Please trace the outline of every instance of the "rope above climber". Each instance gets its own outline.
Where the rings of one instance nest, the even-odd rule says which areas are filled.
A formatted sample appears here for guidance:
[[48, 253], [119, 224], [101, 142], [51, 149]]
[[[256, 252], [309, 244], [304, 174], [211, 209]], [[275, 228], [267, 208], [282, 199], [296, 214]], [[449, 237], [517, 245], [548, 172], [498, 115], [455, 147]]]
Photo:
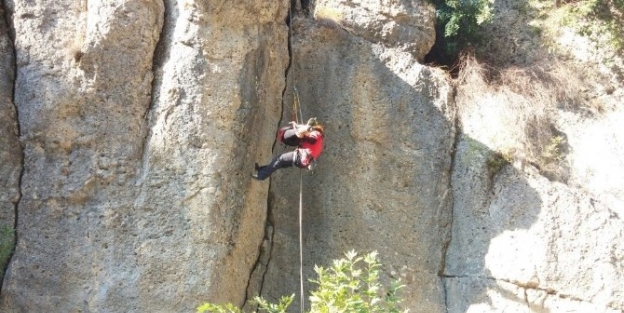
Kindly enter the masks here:
[[289, 122], [287, 126], [280, 128], [277, 135], [277, 139], [281, 142], [289, 146], [294, 146], [298, 147], [294, 151], [286, 152], [274, 158], [269, 164], [262, 166], [255, 165], [255, 169], [257, 173], [251, 176], [257, 180], [263, 180], [269, 177], [275, 170], [294, 166], [310, 170], [315, 162], [321, 154], [323, 150], [324, 131], [322, 125], [317, 122], [316, 118], [310, 118], [306, 124], [301, 125], [293, 121]]

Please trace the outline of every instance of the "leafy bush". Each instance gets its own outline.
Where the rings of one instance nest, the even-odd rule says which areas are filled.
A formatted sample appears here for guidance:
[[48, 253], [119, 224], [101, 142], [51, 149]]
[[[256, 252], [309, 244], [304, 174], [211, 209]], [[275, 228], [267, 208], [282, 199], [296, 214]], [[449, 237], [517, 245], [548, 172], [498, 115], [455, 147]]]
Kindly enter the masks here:
[[[345, 254], [345, 258], [333, 261], [332, 266], [326, 269], [315, 265], [315, 271], [319, 278], [310, 281], [318, 287], [311, 294], [309, 298], [311, 307], [308, 313], [349, 312], [373, 313], [382, 312], [398, 313], [402, 311], [398, 308], [401, 301], [398, 293], [402, 286], [396, 281], [391, 282], [388, 287], [379, 282], [379, 272], [381, 265], [377, 259], [377, 252], [372, 252], [360, 258], [356, 252], [352, 251]], [[260, 311], [271, 313], [284, 313], [294, 298], [294, 295], [287, 297], [282, 297], [278, 304], [272, 304], [260, 297], [256, 297], [255, 301], [259, 306]], [[206, 303], [199, 307], [197, 312], [232, 313], [243, 313], [240, 309], [231, 304], [219, 305]]]
[[[592, 40], [600, 43], [605, 42], [615, 49], [620, 50], [624, 49], [624, 19], [622, 19], [624, 12], [624, 0], [579, 0], [575, 1], [563, 1], [563, 6], [559, 9], [565, 12], [561, 23], [574, 29], [580, 34], [586, 36]], [[546, 0], [540, 0], [541, 2]]]
[[311, 313], [332, 312], [400, 312], [398, 305], [401, 300], [398, 296], [398, 292], [402, 286], [396, 281], [392, 281], [389, 287], [383, 286], [379, 281], [379, 269], [381, 265], [378, 261], [376, 251], [359, 258], [355, 251], [346, 253], [346, 258], [335, 260], [330, 268], [314, 267], [319, 279], [311, 281], [319, 287], [310, 295]]
[[436, 42], [431, 52], [436, 55], [432, 58], [443, 64], [451, 65], [456, 61], [459, 54], [462, 50], [470, 44], [478, 42], [481, 38], [480, 32], [481, 26], [491, 21], [493, 16], [492, 0], [431, 0], [436, 8], [436, 15], [437, 19], [436, 28]]
[[[270, 303], [264, 299], [260, 297], [256, 297], [254, 300], [258, 305], [261, 311], [269, 313], [285, 313], [287, 308], [292, 302], [294, 298], [294, 294], [290, 296], [283, 296], [277, 304]], [[242, 310], [230, 303], [223, 305], [217, 305], [210, 303], [204, 303], [196, 309], [198, 313], [208, 312], [219, 313], [242, 313]]]

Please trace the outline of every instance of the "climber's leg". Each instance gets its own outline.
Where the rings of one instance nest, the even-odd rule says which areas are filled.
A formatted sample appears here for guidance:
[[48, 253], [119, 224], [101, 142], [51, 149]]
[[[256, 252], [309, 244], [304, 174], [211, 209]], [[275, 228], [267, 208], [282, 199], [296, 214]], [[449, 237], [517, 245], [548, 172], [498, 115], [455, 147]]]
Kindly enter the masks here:
[[257, 170], [257, 174], [252, 176], [259, 180], [263, 180], [267, 178], [276, 170], [281, 168], [285, 168], [293, 166], [296, 156], [296, 151], [290, 151], [292, 152], [287, 152], [280, 155], [272, 160], [268, 165], [264, 166], [256, 166]]

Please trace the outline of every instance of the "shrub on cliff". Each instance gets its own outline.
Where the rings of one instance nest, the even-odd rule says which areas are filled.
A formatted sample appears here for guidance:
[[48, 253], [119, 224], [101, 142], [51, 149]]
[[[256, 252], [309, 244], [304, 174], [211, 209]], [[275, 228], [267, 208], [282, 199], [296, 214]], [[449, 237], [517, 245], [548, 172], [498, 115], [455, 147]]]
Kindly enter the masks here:
[[0, 228], [0, 269], [3, 268], [11, 255], [13, 251], [14, 241], [14, 231], [12, 227], [5, 225], [1, 225]]
[[566, 5], [563, 8], [566, 12], [564, 20], [564, 24], [571, 27], [581, 34], [587, 36], [596, 42], [601, 43], [601, 37], [605, 39], [607, 43], [617, 50], [624, 50], [624, 20], [622, 17], [624, 13], [624, 0], [585, 0], [583, 1], [564, 1]]
[[[396, 280], [386, 286], [379, 282], [379, 272], [381, 265], [378, 261], [376, 251], [363, 256], [359, 256], [353, 251], [345, 254], [345, 258], [334, 260], [329, 268], [314, 266], [318, 278], [310, 281], [317, 286], [309, 297], [310, 305], [309, 313], [342, 312], [360, 312], [365, 313], [382, 312], [401, 313], [399, 306], [401, 299], [398, 294], [402, 286]], [[271, 313], [284, 313], [294, 298], [293, 296], [283, 297], [277, 304], [273, 304], [260, 297], [254, 299], [259, 306], [260, 311]], [[232, 313], [241, 313], [240, 309], [231, 304], [219, 305], [206, 303], [197, 308], [197, 312]]]
[[492, 0], [429, 0], [436, 6], [436, 41], [428, 58], [429, 59], [441, 64], [452, 65], [457, 59], [460, 52], [469, 45], [477, 42], [481, 39], [480, 30], [481, 26], [491, 21], [493, 15]]

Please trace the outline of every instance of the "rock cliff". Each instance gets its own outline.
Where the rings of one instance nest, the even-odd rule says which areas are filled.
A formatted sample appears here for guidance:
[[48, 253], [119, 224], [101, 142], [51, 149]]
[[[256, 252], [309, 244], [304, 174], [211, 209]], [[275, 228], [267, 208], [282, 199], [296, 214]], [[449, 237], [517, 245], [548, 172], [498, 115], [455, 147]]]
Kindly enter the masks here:
[[[454, 79], [441, 69], [421, 64], [435, 41], [435, 10], [428, 1], [386, 0], [353, 1], [323, 0], [298, 2], [291, 11], [289, 1], [207, 1], [183, 0], [45, 1], [4, 0], [0, 34], [0, 261], [9, 260], [0, 291], [0, 312], [190, 312], [203, 301], [228, 302], [253, 310], [250, 299], [259, 294], [271, 300], [299, 291], [299, 190], [303, 186], [304, 275], [312, 279], [314, 264], [325, 265], [348, 250], [380, 252], [384, 279], [400, 278], [405, 285], [404, 304], [412, 312], [624, 312], [624, 232], [623, 148], [624, 96], [621, 62], [605, 69], [598, 60], [562, 56], [539, 46], [544, 37], [528, 28], [523, 9], [512, 1], [496, 1], [497, 19], [490, 28], [489, 56], [501, 71], [490, 75], [475, 62]], [[280, 170], [264, 183], [249, 179], [255, 162], [263, 163], [287, 149], [275, 142], [275, 128], [291, 119], [294, 88], [298, 91], [303, 118], [316, 117], [325, 125], [326, 146], [316, 171]], [[577, 80], [590, 88], [574, 92]], [[556, 41], [563, 49], [570, 41]], [[580, 75], [579, 67], [594, 75]]]
[[[205, 299], [242, 302], [250, 270], [255, 261], [264, 228], [267, 189], [247, 179], [254, 160], [269, 152], [258, 148], [270, 146], [280, 110], [287, 54], [286, 2], [241, 2], [236, 5], [187, 1], [128, 1], [25, 2], [7, 0], [6, 7], [14, 38], [17, 75], [12, 99], [10, 79], [3, 79], [2, 122], [3, 140], [3, 172], [2, 219], [14, 220], [12, 203], [18, 200], [17, 245], [3, 283], [0, 307], [1, 312], [188, 312]], [[15, 146], [15, 122], [19, 124], [25, 166], [19, 191], [15, 190], [20, 177], [21, 153]], [[9, 78], [14, 74], [8, 65], [2, 75]], [[14, 119], [12, 100], [18, 111], [19, 121]], [[3, 66], [13, 54], [3, 53]]]

